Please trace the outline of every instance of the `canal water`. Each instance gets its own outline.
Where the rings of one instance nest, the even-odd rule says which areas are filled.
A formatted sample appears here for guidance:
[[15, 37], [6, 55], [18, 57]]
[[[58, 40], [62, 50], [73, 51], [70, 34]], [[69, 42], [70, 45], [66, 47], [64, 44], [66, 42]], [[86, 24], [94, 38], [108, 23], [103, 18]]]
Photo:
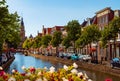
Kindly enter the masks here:
[[[23, 66], [27, 67], [25, 68], [29, 67], [34, 66], [32, 67], [41, 68], [45, 68], [43, 67], [51, 68], [49, 67], [53, 66], [57, 69], [56, 70], [59, 68], [62, 68], [63, 66], [63, 64], [56, 62], [50, 61], [46, 61], [39, 59], [36, 58], [31, 56], [24, 56], [24, 55], [20, 53], [16, 53], [15, 55], [15, 59], [8, 69], [7, 72], [10, 73], [11, 73], [12, 69], [15, 69], [19, 71], [19, 72], [23, 72], [21, 68]], [[112, 75], [105, 74], [101, 72], [97, 72], [83, 69], [78, 69], [78, 71], [86, 72], [86, 73], [90, 79], [91, 78], [93, 81], [105, 81], [105, 79], [111, 79], [113, 81], [120, 81], [120, 78], [115, 76], [110, 76]]]

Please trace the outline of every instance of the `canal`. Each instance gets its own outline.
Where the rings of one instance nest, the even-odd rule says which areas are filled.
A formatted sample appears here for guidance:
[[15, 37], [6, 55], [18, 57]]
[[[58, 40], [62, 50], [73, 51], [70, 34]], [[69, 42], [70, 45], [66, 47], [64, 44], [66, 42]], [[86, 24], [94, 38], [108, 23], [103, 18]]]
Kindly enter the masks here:
[[[11, 73], [12, 69], [15, 69], [19, 71], [19, 72], [23, 72], [21, 68], [23, 66], [28, 67], [32, 66], [38, 68], [42, 68], [47, 67], [48, 68], [52, 66], [53, 66], [57, 69], [56, 70], [59, 68], [62, 68], [63, 66], [63, 64], [56, 62], [58, 63], [51, 61], [47, 61], [35, 58], [36, 57], [28, 56], [24, 56], [24, 55], [20, 53], [16, 53], [15, 55], [15, 59], [8, 69], [7, 72], [10, 73]], [[83, 69], [78, 69], [79, 71], [86, 72], [86, 73], [88, 76], [90, 78], [94, 81], [105, 81], [105, 79], [108, 79], [106, 78], [111, 79], [113, 80], [111, 81], [120, 81], [120, 78], [115, 76], [110, 76], [112, 75], [105, 74], [101, 72], [97, 72]]]

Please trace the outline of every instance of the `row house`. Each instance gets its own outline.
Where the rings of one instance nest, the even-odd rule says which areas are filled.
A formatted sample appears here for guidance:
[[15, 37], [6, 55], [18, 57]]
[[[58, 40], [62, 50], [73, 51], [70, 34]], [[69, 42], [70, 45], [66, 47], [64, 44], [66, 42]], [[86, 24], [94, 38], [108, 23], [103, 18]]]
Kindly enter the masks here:
[[[84, 28], [85, 28], [93, 23], [93, 21], [95, 17], [91, 18], [86, 18], [86, 20], [83, 20], [85, 21], [81, 24], [82, 30], [83, 32]], [[83, 50], [82, 48], [78, 53], [89, 54], [90, 54], [90, 50], [89, 45], [86, 45]]]
[[[97, 12], [96, 13], [96, 20], [97, 22], [93, 24], [97, 24], [100, 30], [103, 30], [106, 25], [108, 25], [111, 20], [113, 20], [114, 16], [114, 11], [110, 9], [112, 8], [109, 7], [105, 8]], [[109, 59], [109, 56], [110, 52], [108, 48], [103, 49], [103, 48], [100, 47], [99, 42], [98, 45], [98, 49], [97, 47], [98, 51], [97, 52], [98, 56], [97, 54], [98, 58], [99, 63], [100, 61]]]
[[[97, 24], [96, 22], [97, 26], [98, 25], [100, 30], [103, 30], [105, 26], [109, 24], [111, 20], [112, 22], [113, 18], [117, 16], [118, 18], [120, 15], [120, 10], [113, 10], [109, 7], [106, 7], [108, 8], [105, 8], [97, 12], [96, 13]], [[97, 47], [98, 51], [98, 61], [101, 60], [99, 61], [103, 60], [108, 61], [115, 57], [120, 57], [120, 48], [119, 41], [116, 42], [116, 53], [117, 55], [114, 54], [114, 49], [113, 42], [110, 41], [107, 48], [103, 49], [101, 48], [99, 44], [98, 45], [98, 49]]]
[[[82, 24], [82, 26], [83, 28], [89, 25], [94, 24], [98, 25], [99, 29], [102, 30], [103, 30], [105, 26], [109, 24], [112, 19], [113, 21], [113, 19], [115, 16], [120, 17], [120, 10], [113, 10], [109, 7], [107, 7], [103, 9], [99, 11], [98, 11], [94, 14], [96, 14], [93, 18], [89, 18], [85, 19], [88, 21], [84, 21]], [[93, 43], [91, 44], [92, 48], [95, 48], [96, 46], [96, 49], [93, 49], [93, 53], [94, 55], [94, 52], [97, 57], [98, 62], [101, 62], [101, 60], [107, 60], [105, 61], [109, 60], [108, 61], [114, 57], [120, 57], [120, 44], [119, 43], [120, 39], [120, 35], [118, 33], [118, 37], [116, 38], [118, 38], [116, 44], [116, 54], [118, 55], [114, 55], [113, 50], [113, 46], [114, 48], [112, 40], [110, 42], [107, 48], [103, 49], [104, 48], [100, 47], [99, 43]], [[83, 52], [86, 52], [86, 48], [85, 50], [86, 47], [85, 47]], [[89, 54], [89, 50], [87, 50], [88, 55]]]
[[[41, 36], [47, 35], [51, 35], [52, 36], [53, 35], [55, 31], [61, 31], [64, 36], [66, 34], [64, 30], [64, 26], [60, 26], [48, 27], [44, 27], [44, 24], [43, 27], [42, 31]], [[53, 45], [49, 45], [48, 47], [43, 49], [41, 46], [40, 50], [43, 50], [41, 51], [45, 53], [49, 53], [52, 54], [50, 53], [55, 54], [56, 52], [56, 48], [54, 47], [51, 46]], [[64, 49], [63, 48], [61, 44], [60, 43], [59, 48], [60, 51]]]

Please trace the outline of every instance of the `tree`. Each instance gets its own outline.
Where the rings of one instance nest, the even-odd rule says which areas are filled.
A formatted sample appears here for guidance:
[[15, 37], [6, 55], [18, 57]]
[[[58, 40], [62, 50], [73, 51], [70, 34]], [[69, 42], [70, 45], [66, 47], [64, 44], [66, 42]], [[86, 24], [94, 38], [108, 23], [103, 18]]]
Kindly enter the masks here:
[[26, 49], [30, 48], [29, 45], [30, 40], [28, 39], [26, 39], [23, 44], [22, 46], [25, 50]]
[[72, 46], [70, 42], [70, 39], [67, 37], [65, 37], [62, 42], [62, 45], [65, 46], [66, 49], [71, 46]]
[[49, 44], [52, 38], [50, 35], [45, 35], [44, 37], [43, 35], [41, 42], [44, 48], [45, 47], [46, 48]]
[[84, 46], [93, 42], [97, 42], [99, 39], [100, 41], [101, 33], [98, 28], [98, 26], [94, 25], [89, 25], [91, 26], [87, 26], [83, 31], [80, 37], [76, 42], [77, 45], [80, 46], [84, 47]]
[[[94, 25], [89, 25], [91, 26], [87, 26], [83, 31], [80, 37], [76, 42], [77, 46], [82, 47], [86, 46], [86, 45], [90, 44], [90, 50], [91, 48], [91, 43], [96, 43], [100, 40], [101, 34], [100, 29], [99, 31], [98, 26]], [[98, 55], [97, 54], [97, 50], [96, 52], [96, 60], [97, 62]], [[92, 51], [90, 54], [92, 55]]]
[[62, 33], [59, 31], [55, 31], [52, 38], [51, 43], [53, 47], [56, 47], [56, 53], [58, 53], [58, 47], [60, 43], [61, 45], [62, 39]]
[[0, 1], [0, 55], [2, 52], [2, 46], [4, 42], [8, 43], [8, 45], [9, 47], [14, 46], [12, 47], [17, 47], [18, 43], [20, 42], [19, 29], [20, 28], [19, 23], [19, 17], [17, 13], [16, 12], [12, 14], [13, 13], [9, 13], [8, 7], [9, 6], [4, 3], [6, 3], [5, 0], [1, 0], [3, 1]]
[[81, 33], [81, 27], [78, 21], [77, 20], [73, 20], [69, 22], [68, 23], [66, 27], [66, 30], [68, 34], [67, 35], [70, 40], [70, 43], [71, 41], [73, 48], [74, 46], [74, 53], [76, 49], [75, 48], [75, 42], [79, 37]]
[[117, 35], [120, 31], [120, 17], [115, 17], [103, 31], [102, 34], [102, 38], [101, 38], [103, 46], [105, 47], [108, 42], [108, 40], [113, 40], [114, 42], [114, 52], [113, 57], [116, 57], [116, 48], [115, 44]]
[[36, 44], [36, 48], [38, 48], [43, 44], [41, 42], [42, 38], [40, 36], [36, 36], [35, 39]]
[[111, 30], [109, 26], [105, 26], [104, 28], [105, 29], [101, 31], [101, 43], [102, 41], [101, 46], [104, 48], [108, 47], [107, 46], [108, 41], [111, 39], [112, 35]]

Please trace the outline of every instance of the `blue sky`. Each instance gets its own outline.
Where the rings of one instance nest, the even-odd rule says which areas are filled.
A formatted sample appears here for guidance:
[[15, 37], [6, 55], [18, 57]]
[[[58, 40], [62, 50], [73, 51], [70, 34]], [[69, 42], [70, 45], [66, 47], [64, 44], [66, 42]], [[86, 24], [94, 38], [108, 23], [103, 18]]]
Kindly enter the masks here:
[[111, 7], [111, 9], [116, 10], [116, 9], [120, 9], [120, 0], [7, 0], [7, 4], [9, 5], [9, 9], [11, 13], [17, 11], [20, 16], [23, 17], [25, 26], [26, 36], [29, 36], [31, 33], [34, 37], [35, 36], [37, 35], [37, 31], [42, 32], [42, 25], [44, 25], [46, 27], [52, 27], [56, 25], [62, 26], [66, 25], [69, 21], [74, 20], [78, 20], [80, 24], [85, 20], [83, 19], [89, 18], [87, 17], [92, 17], [96, 14], [94, 13], [106, 7]]

